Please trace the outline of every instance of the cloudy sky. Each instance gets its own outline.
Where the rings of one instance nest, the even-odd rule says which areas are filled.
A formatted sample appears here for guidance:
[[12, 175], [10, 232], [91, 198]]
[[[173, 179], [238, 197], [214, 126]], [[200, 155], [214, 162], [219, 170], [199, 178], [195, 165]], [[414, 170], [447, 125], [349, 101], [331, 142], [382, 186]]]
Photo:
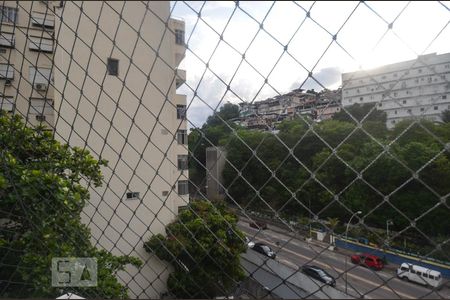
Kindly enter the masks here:
[[[177, 91], [187, 95], [190, 127], [201, 126], [213, 110], [227, 102], [258, 101], [299, 88], [321, 90], [322, 86], [333, 89], [341, 85], [341, 73], [363, 69], [415, 58], [420, 54], [450, 52], [450, 1], [436, 2], [399, 2], [369, 1], [363, 2], [271, 2], [239, 1], [239, 5], [231, 1], [185, 2], [171, 1], [172, 16], [184, 19], [186, 24], [186, 39], [188, 49], [181, 67], [187, 70], [187, 84]], [[308, 76], [311, 71], [314, 79]]]

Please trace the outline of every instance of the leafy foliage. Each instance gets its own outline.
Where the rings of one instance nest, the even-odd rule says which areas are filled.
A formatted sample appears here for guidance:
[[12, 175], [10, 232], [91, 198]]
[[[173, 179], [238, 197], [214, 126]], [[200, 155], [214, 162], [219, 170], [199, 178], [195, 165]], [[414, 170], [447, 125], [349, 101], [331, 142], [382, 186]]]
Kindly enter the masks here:
[[[450, 123], [437, 124], [424, 120], [419, 124], [411, 124], [411, 120], [401, 122], [392, 130], [386, 130], [384, 113], [373, 110], [373, 116], [365, 119], [361, 128], [351, 119], [344, 117], [345, 111], [338, 114], [331, 120], [327, 120], [318, 124], [308, 125], [301, 118], [283, 121], [278, 127], [278, 139], [271, 133], [243, 129], [237, 130], [237, 136], [229, 136], [227, 143], [228, 162], [223, 173], [226, 187], [230, 196], [230, 201], [259, 210], [272, 208], [296, 218], [309, 215], [306, 206], [322, 218], [336, 218], [343, 223], [350, 217], [349, 209], [355, 211], [364, 208], [365, 213], [373, 210], [366, 218], [366, 224], [373, 227], [384, 228], [387, 219], [397, 219], [391, 230], [400, 230], [410, 225], [410, 221], [401, 215], [388, 204], [378, 207], [384, 198], [374, 191], [375, 189], [386, 195], [394, 193], [389, 201], [413, 221], [441, 201], [440, 197], [445, 197], [450, 191], [448, 183], [450, 179], [450, 157], [448, 151], [441, 152], [450, 140]], [[447, 207], [440, 205], [417, 223], [417, 228], [431, 236], [447, 235], [450, 227], [450, 213]], [[354, 113], [356, 119], [361, 120], [373, 107], [354, 105], [347, 110]], [[415, 172], [426, 185], [415, 179]], [[435, 196], [428, 188], [431, 188], [439, 194]], [[358, 179], [358, 172], [362, 172], [362, 178]], [[333, 195], [340, 195], [338, 202]], [[311, 178], [311, 172], [315, 172], [315, 177]], [[405, 185], [410, 178], [414, 179]]]
[[247, 246], [243, 243], [244, 235], [236, 226], [237, 222], [237, 217], [226, 210], [224, 205], [197, 200], [190, 203], [187, 209], [183, 210], [174, 222], [166, 226], [166, 237], [160, 234], [152, 236], [144, 245], [146, 250], [155, 254], [162, 260], [172, 263], [175, 271], [169, 275], [167, 285], [170, 292], [180, 298], [212, 298], [219, 295], [224, 295], [238, 282], [243, 279], [244, 274], [240, 264], [240, 253], [245, 252]]
[[212, 146], [224, 144], [225, 140], [231, 133], [231, 128], [238, 128], [231, 120], [239, 116], [239, 106], [229, 103], [224, 104], [218, 112], [211, 116], [209, 116], [206, 122], [201, 129], [193, 129], [189, 135], [188, 143], [190, 159], [189, 160], [189, 169], [190, 183], [196, 185], [191, 187], [191, 191], [196, 191], [204, 187], [206, 175], [205, 167], [206, 161], [206, 148]]
[[115, 276], [116, 272], [124, 269], [127, 264], [138, 266], [142, 263], [137, 258], [126, 256], [117, 257], [104, 250], [100, 250], [90, 244], [90, 229], [81, 222], [80, 214], [89, 199], [89, 192], [81, 183], [82, 179], [89, 181], [96, 187], [101, 185], [102, 176], [99, 168], [107, 164], [105, 160], [96, 161], [87, 150], [62, 145], [40, 126], [34, 129], [26, 127], [19, 116], [9, 116], [0, 111], [0, 258], [0, 286], [5, 297], [44, 297], [53, 298], [62, 294], [62, 290], [51, 286], [51, 262], [53, 257], [96, 257], [98, 264], [98, 286], [89, 288], [73, 288], [73, 292], [86, 297], [127, 298], [126, 289], [120, 284]]

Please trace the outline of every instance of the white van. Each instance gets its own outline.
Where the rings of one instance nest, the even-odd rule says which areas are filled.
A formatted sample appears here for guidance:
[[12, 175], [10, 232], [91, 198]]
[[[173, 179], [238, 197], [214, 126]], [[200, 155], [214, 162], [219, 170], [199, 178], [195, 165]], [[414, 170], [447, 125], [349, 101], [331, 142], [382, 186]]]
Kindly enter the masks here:
[[397, 270], [397, 276], [401, 279], [406, 279], [410, 281], [429, 286], [434, 287], [439, 287], [442, 282], [442, 277], [440, 272], [415, 265], [407, 263], [402, 263], [400, 267]]

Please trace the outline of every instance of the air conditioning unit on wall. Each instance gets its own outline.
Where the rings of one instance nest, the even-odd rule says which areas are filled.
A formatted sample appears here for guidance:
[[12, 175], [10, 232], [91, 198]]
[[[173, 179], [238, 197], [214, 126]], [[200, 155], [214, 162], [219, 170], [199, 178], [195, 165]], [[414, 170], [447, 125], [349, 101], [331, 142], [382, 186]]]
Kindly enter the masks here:
[[5, 86], [11, 86], [12, 84], [12, 80], [8, 79], [6, 79], [5, 82]]
[[47, 86], [46, 84], [38, 83], [36, 84], [35, 85], [35, 89], [39, 91], [43, 91], [47, 90]]
[[36, 120], [41, 122], [46, 121], [46, 116], [44, 115], [36, 115]]

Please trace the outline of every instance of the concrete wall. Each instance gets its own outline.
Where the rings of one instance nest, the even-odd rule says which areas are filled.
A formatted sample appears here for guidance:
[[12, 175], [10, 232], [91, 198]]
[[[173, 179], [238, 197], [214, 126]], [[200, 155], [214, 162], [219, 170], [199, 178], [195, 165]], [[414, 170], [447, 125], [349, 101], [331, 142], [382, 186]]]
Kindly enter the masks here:
[[217, 198], [224, 199], [223, 178], [222, 174], [226, 161], [226, 151], [221, 147], [207, 147], [206, 150], [206, 165], [207, 187], [207, 195], [209, 199]]
[[444, 277], [450, 278], [450, 265], [447, 265], [407, 255], [393, 251], [389, 250], [383, 251], [379, 249], [351, 241], [342, 240], [335, 238], [336, 246], [342, 248], [351, 250], [357, 252], [361, 252], [373, 254], [383, 258], [385, 256], [388, 262], [399, 265], [404, 262], [413, 264], [421, 266], [441, 272]]

